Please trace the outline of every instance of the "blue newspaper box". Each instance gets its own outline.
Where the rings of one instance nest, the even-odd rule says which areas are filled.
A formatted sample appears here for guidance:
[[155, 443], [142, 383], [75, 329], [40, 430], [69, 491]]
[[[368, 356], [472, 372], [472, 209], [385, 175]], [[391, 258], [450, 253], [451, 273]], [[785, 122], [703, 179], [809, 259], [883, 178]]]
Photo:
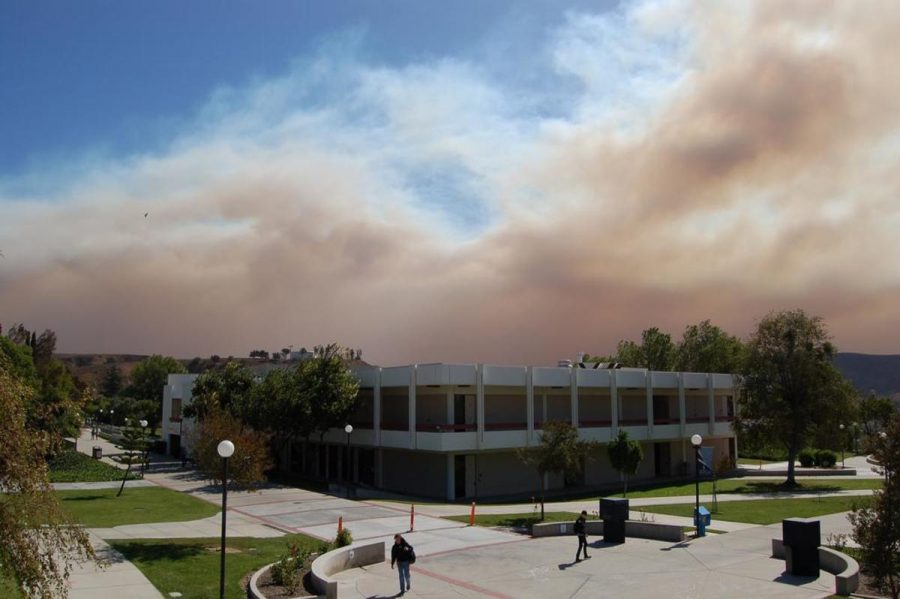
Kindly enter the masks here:
[[706, 527], [711, 524], [711, 515], [708, 509], [701, 505], [699, 508], [695, 508], [695, 525], [697, 529], [697, 536], [705, 536]]

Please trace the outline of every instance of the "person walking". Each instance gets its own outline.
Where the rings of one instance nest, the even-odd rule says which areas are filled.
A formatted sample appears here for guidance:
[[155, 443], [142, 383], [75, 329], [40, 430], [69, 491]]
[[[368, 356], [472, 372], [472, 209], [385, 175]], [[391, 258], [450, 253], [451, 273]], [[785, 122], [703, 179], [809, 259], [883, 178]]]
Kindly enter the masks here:
[[394, 538], [394, 544], [391, 551], [391, 566], [392, 570], [397, 563], [400, 585], [400, 595], [411, 589], [410, 578], [410, 564], [414, 563], [416, 559], [415, 553], [413, 548], [400, 534], [396, 534]]
[[576, 562], [581, 562], [580, 556], [583, 549], [584, 559], [589, 559], [590, 557], [587, 552], [587, 547], [588, 547], [586, 535], [586, 518], [587, 514], [586, 510], [583, 510], [575, 522], [573, 527], [574, 531], [578, 537], [578, 549], [576, 553]]

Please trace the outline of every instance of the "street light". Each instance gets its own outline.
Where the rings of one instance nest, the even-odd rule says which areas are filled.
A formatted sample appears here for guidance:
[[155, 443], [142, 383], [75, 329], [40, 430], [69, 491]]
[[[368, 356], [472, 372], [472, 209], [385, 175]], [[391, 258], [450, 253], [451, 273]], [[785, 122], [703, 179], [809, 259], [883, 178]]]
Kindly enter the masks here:
[[885, 480], [885, 487], [889, 486], [890, 480], [890, 476], [886, 462], [887, 462], [887, 446], [886, 448], [887, 438], [887, 434], [885, 431], [881, 431], [879, 434], [881, 441], [885, 445], [882, 449], [883, 457], [881, 465], [883, 472]]
[[350, 461], [351, 463], [350, 446], [350, 436], [353, 431], [353, 426], [348, 423], [344, 428], [347, 438], [347, 446], [345, 467], [346, 469], [347, 495], [348, 499], [350, 496], [350, 488], [352, 477]]
[[142, 476], [144, 474], [147, 457], [148, 449], [146, 445], [146, 428], [148, 424], [148, 421], [142, 418], [139, 422], [141, 429], [141, 442], [142, 446], [141, 459], [141, 466], [140, 468]]
[[699, 493], [700, 473], [700, 448], [703, 440], [701, 435], [697, 434], [693, 434], [690, 439], [691, 443], [695, 450], [695, 524], [698, 536], [700, 533]]
[[221, 536], [220, 573], [220, 599], [224, 599], [225, 593], [225, 565], [226, 543], [226, 521], [227, 499], [228, 463], [228, 458], [233, 455], [235, 448], [234, 444], [228, 440], [222, 440], [217, 447], [217, 452], [219, 456], [223, 458], [223, 473], [222, 478], [223, 486], [222, 509]]
[[846, 438], [844, 432], [845, 426], [842, 422], [839, 426], [841, 432], [840, 439], [841, 447], [841, 451], [842, 469], [846, 468], [845, 467], [845, 450]]

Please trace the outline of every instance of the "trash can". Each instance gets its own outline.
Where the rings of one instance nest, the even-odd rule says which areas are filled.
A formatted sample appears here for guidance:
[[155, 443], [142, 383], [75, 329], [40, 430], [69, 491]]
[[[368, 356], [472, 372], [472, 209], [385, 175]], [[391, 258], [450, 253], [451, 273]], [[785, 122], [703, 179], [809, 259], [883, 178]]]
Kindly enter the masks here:
[[625, 524], [628, 519], [629, 513], [629, 503], [628, 499], [616, 498], [602, 498], [600, 501], [600, 515], [603, 521], [603, 525], [604, 541], [611, 543], [625, 543]]
[[102, 458], [102, 447], [100, 446], [93, 446], [92, 449], [92, 455], [93, 459], [98, 459], [98, 460]]
[[799, 576], [809, 576], [818, 577], [820, 567], [818, 550], [821, 540], [820, 520], [797, 518], [790, 518], [782, 521], [783, 540], [785, 552], [786, 569], [789, 574]]
[[706, 533], [706, 527], [711, 524], [711, 514], [705, 506], [699, 506], [699, 508], [695, 508], [694, 512], [694, 520], [697, 531], [697, 537], [703, 537]]

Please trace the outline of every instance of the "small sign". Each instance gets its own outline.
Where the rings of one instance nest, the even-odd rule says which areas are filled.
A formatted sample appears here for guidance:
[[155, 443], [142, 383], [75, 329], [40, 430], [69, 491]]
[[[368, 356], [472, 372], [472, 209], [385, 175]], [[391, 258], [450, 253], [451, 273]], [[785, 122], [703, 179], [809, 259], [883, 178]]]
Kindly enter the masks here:
[[567, 531], [567, 525], [565, 524], [560, 524], [560, 532], [562, 533], [566, 533]]

